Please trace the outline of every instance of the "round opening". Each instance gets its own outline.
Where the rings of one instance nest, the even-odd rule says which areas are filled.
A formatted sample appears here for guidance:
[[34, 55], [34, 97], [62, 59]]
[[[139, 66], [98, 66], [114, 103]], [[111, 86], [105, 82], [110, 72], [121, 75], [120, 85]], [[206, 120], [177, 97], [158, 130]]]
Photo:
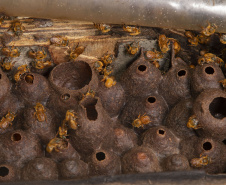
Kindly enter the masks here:
[[91, 68], [88, 63], [81, 61], [77, 61], [79, 62], [71, 62], [63, 63], [55, 67], [52, 71], [50, 75], [51, 80], [53, 84], [59, 88], [64, 88], [70, 90], [78, 90], [89, 84], [92, 78], [92, 72]]
[[0, 73], [0, 78], [1, 80], [2, 76]]
[[158, 132], [160, 135], [164, 135], [165, 133], [165, 131], [163, 130], [158, 130]]
[[205, 70], [206, 73], [209, 74], [213, 74], [214, 73], [214, 69], [211, 67], [206, 67]]
[[212, 148], [212, 144], [209, 142], [205, 142], [203, 145], [203, 149], [206, 150], [211, 150]]
[[180, 70], [178, 73], [178, 75], [179, 77], [184, 76], [186, 75], [186, 71], [184, 70]]
[[99, 161], [105, 160], [105, 153], [103, 152], [99, 152], [97, 153], [96, 154], [96, 159]]
[[70, 94], [64, 94], [62, 95], [61, 96], [62, 101], [63, 100], [67, 100], [70, 99]]
[[33, 84], [34, 78], [34, 76], [30, 74], [29, 74], [25, 76], [25, 81], [29, 84]]
[[7, 167], [3, 166], [1, 167], [0, 168], [0, 176], [3, 177], [7, 176], [9, 173], [9, 169]]
[[224, 119], [222, 118], [226, 117], [226, 98], [220, 97], [215, 98], [212, 102], [211, 102], [209, 106], [209, 110], [212, 116], [218, 119]]
[[11, 138], [12, 141], [20, 141], [21, 139], [21, 135], [18, 133], [14, 133]]
[[140, 65], [139, 67], [138, 65], [138, 70], [142, 72], [143, 72], [148, 68], [144, 65]]
[[149, 97], [148, 100], [149, 103], [155, 103], [156, 102], [156, 98], [154, 97]]

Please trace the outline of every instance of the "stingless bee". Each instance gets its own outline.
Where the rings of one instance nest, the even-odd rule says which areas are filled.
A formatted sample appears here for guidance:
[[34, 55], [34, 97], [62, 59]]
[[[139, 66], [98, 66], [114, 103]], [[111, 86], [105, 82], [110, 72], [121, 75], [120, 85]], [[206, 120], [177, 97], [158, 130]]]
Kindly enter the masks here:
[[94, 23], [94, 25], [97, 29], [103, 33], [107, 33], [108, 32], [111, 30], [111, 26], [106, 24], [98, 24]]
[[39, 122], [43, 122], [47, 119], [46, 115], [45, 111], [46, 113], [46, 111], [43, 105], [42, 104], [38, 102], [34, 107], [35, 110], [34, 115]]
[[191, 166], [193, 167], [200, 168], [206, 166], [211, 163], [211, 158], [210, 157], [206, 155], [207, 156], [200, 156], [200, 158], [193, 158], [190, 162]]
[[53, 137], [52, 141], [51, 139], [46, 148], [46, 150], [49, 154], [50, 153], [54, 150], [57, 152], [59, 152], [67, 148], [68, 146], [68, 141], [65, 139], [55, 137], [54, 139]]
[[132, 126], [138, 128], [142, 127], [143, 129], [144, 125], [145, 125], [150, 123], [151, 121], [149, 116], [145, 116], [145, 113], [142, 117], [139, 113], [137, 120], [136, 118], [132, 123]]
[[13, 112], [8, 112], [4, 118], [3, 116], [0, 122], [0, 129], [6, 130], [4, 129], [7, 129], [11, 124], [12, 126], [12, 123], [16, 115], [17, 114], [11, 113]]
[[199, 123], [199, 122], [196, 117], [197, 116], [193, 115], [191, 116], [190, 116], [188, 121], [187, 124], [188, 129], [189, 128], [198, 129], [202, 128], [200, 124]]

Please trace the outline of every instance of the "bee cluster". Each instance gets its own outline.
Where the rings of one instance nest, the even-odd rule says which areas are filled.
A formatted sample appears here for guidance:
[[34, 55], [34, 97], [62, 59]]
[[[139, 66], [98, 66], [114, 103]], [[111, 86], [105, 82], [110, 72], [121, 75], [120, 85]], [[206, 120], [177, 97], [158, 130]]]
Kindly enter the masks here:
[[[55, 65], [54, 60], [48, 59], [48, 53], [45, 48], [29, 49], [25, 57], [32, 59], [31, 65], [23, 64], [16, 68], [11, 61], [12, 58], [21, 57], [19, 48], [4, 45], [1, 49], [2, 60], [0, 74], [0, 117], [0, 181], [37, 180], [75, 179], [100, 175], [114, 175], [121, 174], [187, 170], [200, 169], [212, 174], [225, 172], [226, 164], [225, 152], [226, 118], [226, 80], [224, 75], [225, 65], [220, 55], [211, 53], [204, 45], [208, 45], [218, 26], [209, 23], [198, 35], [189, 31], [184, 32], [184, 42], [192, 44], [188, 47], [197, 47], [201, 45], [200, 57], [196, 57], [197, 61], [184, 61], [181, 56], [184, 51], [183, 45], [178, 38], [174, 38], [163, 33], [158, 34], [156, 47], [152, 50], [144, 50], [138, 42], [131, 42], [125, 46], [124, 51], [127, 55], [136, 57], [119, 78], [116, 78], [117, 73], [113, 73], [116, 58], [115, 54], [107, 53], [94, 62], [90, 62], [88, 58], [79, 58], [85, 51], [87, 46], [75, 44], [66, 37], [58, 35], [50, 38], [50, 44], [56, 47], [69, 47], [65, 55], [69, 61]], [[21, 37], [25, 29], [19, 20], [14, 20], [9, 28], [17, 37]], [[124, 25], [122, 29], [132, 36], [141, 34], [141, 28]], [[114, 26], [104, 24], [93, 24], [103, 34], [108, 34]], [[170, 64], [166, 67], [159, 63], [160, 59], [166, 60], [170, 54]], [[224, 47], [225, 41], [225, 35], [220, 35], [219, 41]], [[11, 70], [14, 71], [12, 80], [7, 76]], [[43, 74], [40, 70], [49, 69], [48, 73]], [[1, 17], [0, 24], [5, 20]], [[34, 72], [31, 68], [39, 70]]]

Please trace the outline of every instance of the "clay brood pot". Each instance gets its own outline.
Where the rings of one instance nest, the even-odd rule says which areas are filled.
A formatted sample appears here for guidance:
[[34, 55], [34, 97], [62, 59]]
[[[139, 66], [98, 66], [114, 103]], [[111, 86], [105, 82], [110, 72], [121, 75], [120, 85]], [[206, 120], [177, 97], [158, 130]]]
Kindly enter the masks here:
[[121, 83], [126, 92], [126, 95], [139, 96], [146, 95], [150, 93], [151, 92], [155, 92], [158, 88], [162, 78], [161, 71], [148, 61], [145, 58], [142, 49], [140, 58], [138, 58], [135, 62], [131, 64], [127, 70], [124, 73], [121, 78]]
[[21, 98], [22, 98], [29, 104], [34, 105], [38, 102], [42, 103], [46, 103], [46, 102], [48, 99], [51, 92], [51, 90], [49, 84], [47, 80], [44, 76], [34, 73], [27, 73], [22, 76], [20, 81], [17, 83], [17, 87], [16, 88], [19, 93]]
[[89, 90], [89, 88], [95, 91], [97, 91], [96, 90], [98, 86], [98, 79], [97, 75], [94, 70], [87, 62], [83, 61], [75, 61], [77, 62], [72, 62], [62, 63], [56, 66], [51, 72], [49, 78], [50, 82], [55, 89], [61, 94], [63, 94], [67, 93], [73, 96], [78, 96], [85, 93]]
[[5, 164], [4, 163], [0, 165], [0, 182], [13, 181], [19, 180], [20, 178], [20, 174], [18, 168], [14, 167], [16, 166]]
[[108, 145], [106, 146], [111, 146], [113, 145], [108, 143], [113, 143], [113, 137], [112, 133], [113, 131], [112, 122], [110, 118], [104, 109], [103, 108], [100, 99], [98, 98], [87, 97], [80, 102], [80, 105], [78, 109], [78, 115], [77, 122], [79, 126], [77, 130], [71, 130], [70, 134], [73, 147], [80, 153], [84, 155], [89, 155], [94, 152], [93, 151], [106, 144]]
[[158, 160], [156, 156], [150, 148], [142, 146], [138, 146], [140, 147], [135, 147], [125, 153], [121, 160], [122, 162], [122, 173], [142, 173], [153, 172], [157, 172], [161, 171], [161, 168], [159, 164]]
[[43, 156], [42, 148], [39, 140], [38, 137], [32, 134], [25, 132], [21, 130], [14, 130], [16, 131], [9, 132], [0, 136], [0, 162], [14, 165], [16, 167], [21, 167], [27, 162], [37, 157], [39, 157]]
[[110, 116], [111, 117], [117, 116], [120, 112], [122, 108], [125, 103], [125, 94], [124, 90], [119, 82], [116, 82], [118, 83], [110, 88], [105, 87], [104, 83], [100, 83], [98, 90], [98, 96], [100, 97], [102, 104], [104, 108], [108, 113]]
[[198, 168], [204, 170], [208, 173], [221, 173], [225, 171], [226, 165], [225, 160], [226, 158], [224, 154], [225, 154], [225, 145], [221, 142], [219, 142], [210, 138], [200, 138], [192, 137], [191, 139], [186, 141], [187, 140], [182, 141], [181, 146], [181, 151], [188, 159], [190, 163], [193, 158], [200, 158], [200, 155], [209, 157], [211, 161], [208, 165]]
[[192, 136], [196, 134], [195, 133], [194, 130], [187, 127], [187, 123], [189, 119], [190, 116], [192, 115], [193, 101], [192, 99], [187, 99], [181, 101], [172, 108], [169, 113], [166, 117], [164, 122], [166, 127], [171, 129], [173, 130], [175, 135], [180, 138], [187, 138]]
[[116, 124], [113, 129], [114, 129], [113, 132], [114, 137], [113, 152], [120, 156], [125, 152], [132, 148], [137, 146], [138, 142], [138, 138], [134, 131], [132, 129], [128, 128], [125, 127], [119, 124]]
[[120, 157], [115, 154], [114, 153], [107, 150], [98, 149], [93, 152], [88, 163], [89, 167], [89, 174], [92, 175], [113, 175], [120, 174], [121, 172], [121, 164]]
[[143, 137], [143, 145], [141, 146], [144, 146], [152, 148], [154, 152], [156, 152], [158, 158], [164, 158], [170, 155], [177, 154], [179, 154], [179, 145], [180, 141], [172, 132], [172, 131], [163, 126], [157, 126], [159, 127], [155, 127], [151, 128], [144, 133], [142, 139]]
[[163, 161], [163, 167], [165, 171], [181, 171], [190, 170], [190, 167], [188, 159], [183, 155], [179, 154], [175, 154], [173, 155], [172, 155], [168, 157], [164, 160]]
[[37, 158], [33, 160], [32, 160], [22, 169], [22, 173], [21, 178], [24, 180], [57, 180], [58, 178], [58, 173], [57, 164], [52, 160], [48, 158], [42, 157], [44, 158]]
[[182, 99], [189, 98], [190, 96], [190, 70], [188, 66], [182, 59], [178, 58], [174, 59], [173, 57], [172, 59], [172, 66], [170, 70], [162, 77], [164, 77], [161, 84], [160, 83], [159, 94], [161, 94], [162, 95], [168, 104], [171, 107], [177, 103]]
[[153, 126], [157, 126], [162, 124], [164, 118], [168, 111], [168, 106], [163, 97], [159, 95], [156, 93], [151, 93], [151, 94], [141, 97], [131, 97], [127, 102], [119, 118], [124, 126], [132, 128], [132, 122], [136, 119], [137, 119], [139, 115], [141, 116], [145, 115], [150, 117], [151, 122], [150, 123], [143, 126], [143, 129], [141, 126], [139, 129], [135, 128], [135, 130], [139, 133], [144, 131]]
[[203, 136], [215, 138], [219, 140], [219, 141], [223, 141], [225, 139], [226, 131], [226, 94], [223, 90], [217, 89], [208, 89], [204, 91], [197, 97], [197, 98], [194, 103], [193, 110], [193, 112], [199, 122], [199, 124], [202, 128], [197, 130], [198, 134]]
[[219, 82], [219, 81], [224, 79], [224, 75], [220, 67], [214, 64], [206, 64], [202, 65], [197, 65], [195, 68], [191, 78], [191, 85], [192, 93], [194, 97], [198, 96], [203, 90], [213, 88], [221, 89], [221, 85]]
[[88, 164], [78, 159], [67, 159], [58, 164], [59, 174], [59, 179], [76, 179], [83, 178], [87, 177], [89, 172], [88, 169]]

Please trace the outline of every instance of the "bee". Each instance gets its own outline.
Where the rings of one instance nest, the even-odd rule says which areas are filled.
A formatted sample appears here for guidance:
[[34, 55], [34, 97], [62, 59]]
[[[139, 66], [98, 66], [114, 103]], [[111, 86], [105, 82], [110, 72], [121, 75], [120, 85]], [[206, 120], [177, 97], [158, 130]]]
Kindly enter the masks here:
[[221, 67], [225, 66], [224, 65], [224, 61], [220, 58], [218, 57], [214, 54], [210, 53], [207, 53], [205, 54], [201, 57], [198, 59], [198, 63], [199, 65], [203, 65], [205, 63], [214, 63]]
[[67, 135], [68, 129], [66, 123], [66, 121], [64, 120], [62, 125], [59, 127], [58, 134], [60, 138], [65, 139], [67, 139], [65, 138], [69, 135]]
[[222, 80], [218, 82], [221, 83], [224, 89], [226, 89], [226, 79]]
[[179, 43], [176, 39], [170, 38], [168, 39], [171, 40], [173, 43], [173, 47], [175, 51], [175, 53], [178, 53], [181, 49], [181, 47]]
[[141, 33], [141, 29], [137, 27], [131, 26], [129, 26], [123, 25], [123, 30], [129, 33], [131, 34], [129, 35], [136, 36], [134, 35], [139, 35]]
[[13, 65], [9, 58], [8, 57], [4, 57], [2, 60], [1, 65], [4, 71], [10, 71], [12, 69]]
[[99, 61], [97, 61], [94, 63], [94, 67], [98, 72], [102, 72], [103, 70], [103, 66], [104, 66], [103, 62]]
[[201, 44], [206, 44], [210, 41], [210, 37], [208, 37], [202, 34], [200, 34], [196, 37], [198, 38], [198, 42]]
[[201, 128], [201, 126], [198, 121], [195, 115], [191, 115], [193, 116], [189, 117], [189, 119], [187, 123], [187, 126], [188, 128], [199, 129]]
[[185, 35], [188, 39], [188, 42], [193, 46], [197, 46], [199, 41], [198, 37], [194, 35], [191, 31], [187, 31], [186, 30]]
[[25, 29], [24, 25], [23, 27], [22, 24], [19, 20], [15, 20], [15, 22], [14, 20], [8, 30], [12, 30], [17, 37], [18, 35], [18, 37], [22, 35], [24, 30], [25, 30]]
[[68, 146], [68, 141], [65, 139], [55, 137], [54, 139], [53, 137], [52, 141], [51, 139], [46, 148], [46, 150], [49, 154], [50, 153], [54, 150], [57, 152], [59, 152], [67, 148]]
[[14, 79], [16, 82], [20, 81], [21, 76], [26, 73], [29, 72], [30, 72], [30, 70], [26, 64], [24, 65], [22, 65], [17, 68], [17, 70], [18, 70], [14, 76]]
[[44, 69], [44, 68], [52, 66], [52, 62], [50, 61], [36, 61], [36, 60], [32, 62], [33, 67], [37, 69]]
[[220, 41], [222, 44], [226, 44], [226, 34], [222, 34], [220, 37]]
[[159, 35], [158, 43], [161, 51], [163, 52], [161, 53], [167, 53], [169, 50], [169, 39], [164, 35]]
[[106, 24], [95, 24], [94, 22], [94, 25], [97, 29], [103, 33], [106, 33], [110, 31], [111, 30], [111, 26]]
[[112, 72], [112, 66], [108, 65], [110, 66], [106, 66], [103, 70], [104, 71], [102, 71], [105, 76], [109, 76]]
[[155, 61], [151, 63], [157, 68], [161, 67], [160, 66], [158, 61], [156, 59]]
[[57, 46], [67, 46], [69, 43], [68, 39], [65, 37], [63, 37], [59, 35], [55, 36], [54, 35], [51, 39], [50, 37], [50, 43]]
[[34, 115], [39, 122], [43, 122], [47, 119], [46, 116], [45, 112], [46, 112], [45, 108], [44, 107], [41, 103], [36, 103], [36, 105], [34, 107], [35, 110]]
[[100, 58], [100, 60], [106, 65], [108, 65], [112, 63], [114, 59], [115, 58], [113, 54], [107, 54]]
[[79, 125], [78, 124], [76, 121], [77, 118], [76, 113], [74, 110], [67, 110], [66, 115], [64, 121], [66, 121], [71, 129], [76, 130], [77, 130]]
[[207, 156], [200, 156], [200, 158], [193, 158], [190, 162], [191, 166], [193, 167], [200, 168], [204, 166], [206, 166], [211, 163], [211, 158], [210, 157], [206, 155]]
[[114, 77], [112, 76], [110, 77], [106, 75], [104, 75], [103, 79], [100, 81], [105, 81], [105, 85], [107, 88], [111, 88], [112, 86], [116, 85], [116, 82]]
[[5, 129], [3, 130], [7, 129], [11, 124], [12, 126], [12, 123], [16, 115], [14, 113], [10, 112], [8, 112], [5, 117], [2, 118], [0, 122], [0, 129]]
[[69, 59], [74, 60], [81, 54], [84, 52], [85, 48], [84, 46], [77, 46], [80, 44], [78, 43], [74, 50], [71, 50], [69, 54]]
[[210, 36], [210, 35], [214, 34], [217, 28], [216, 24], [212, 24], [208, 23], [208, 25], [205, 29], [204, 27], [200, 33], [206, 36]]
[[94, 98], [95, 96], [95, 92], [94, 91], [89, 89], [85, 95], [83, 93], [83, 99], [86, 97], [90, 96], [90, 97]]
[[150, 123], [151, 121], [149, 116], [145, 116], [145, 113], [142, 117], [139, 113], [137, 120], [136, 118], [132, 123], [132, 126], [138, 128], [142, 127], [143, 129], [143, 126]]
[[139, 50], [139, 43], [131, 43], [133, 44], [128, 44], [126, 47], [126, 51], [131, 55], [135, 55]]
[[14, 48], [14, 45], [12, 48], [4, 47], [2, 48], [1, 53], [3, 55], [7, 57], [19, 57], [20, 55], [20, 53], [18, 49], [16, 48]]
[[145, 54], [147, 59], [151, 61], [156, 61], [154, 60], [159, 59], [163, 58], [163, 54], [162, 56], [161, 52], [154, 50], [156, 51], [146, 51]]
[[28, 56], [31, 58], [39, 60], [42, 60], [47, 57], [47, 55], [45, 51], [43, 50], [45, 49], [39, 50], [36, 52], [35, 51], [31, 49], [28, 53]]

